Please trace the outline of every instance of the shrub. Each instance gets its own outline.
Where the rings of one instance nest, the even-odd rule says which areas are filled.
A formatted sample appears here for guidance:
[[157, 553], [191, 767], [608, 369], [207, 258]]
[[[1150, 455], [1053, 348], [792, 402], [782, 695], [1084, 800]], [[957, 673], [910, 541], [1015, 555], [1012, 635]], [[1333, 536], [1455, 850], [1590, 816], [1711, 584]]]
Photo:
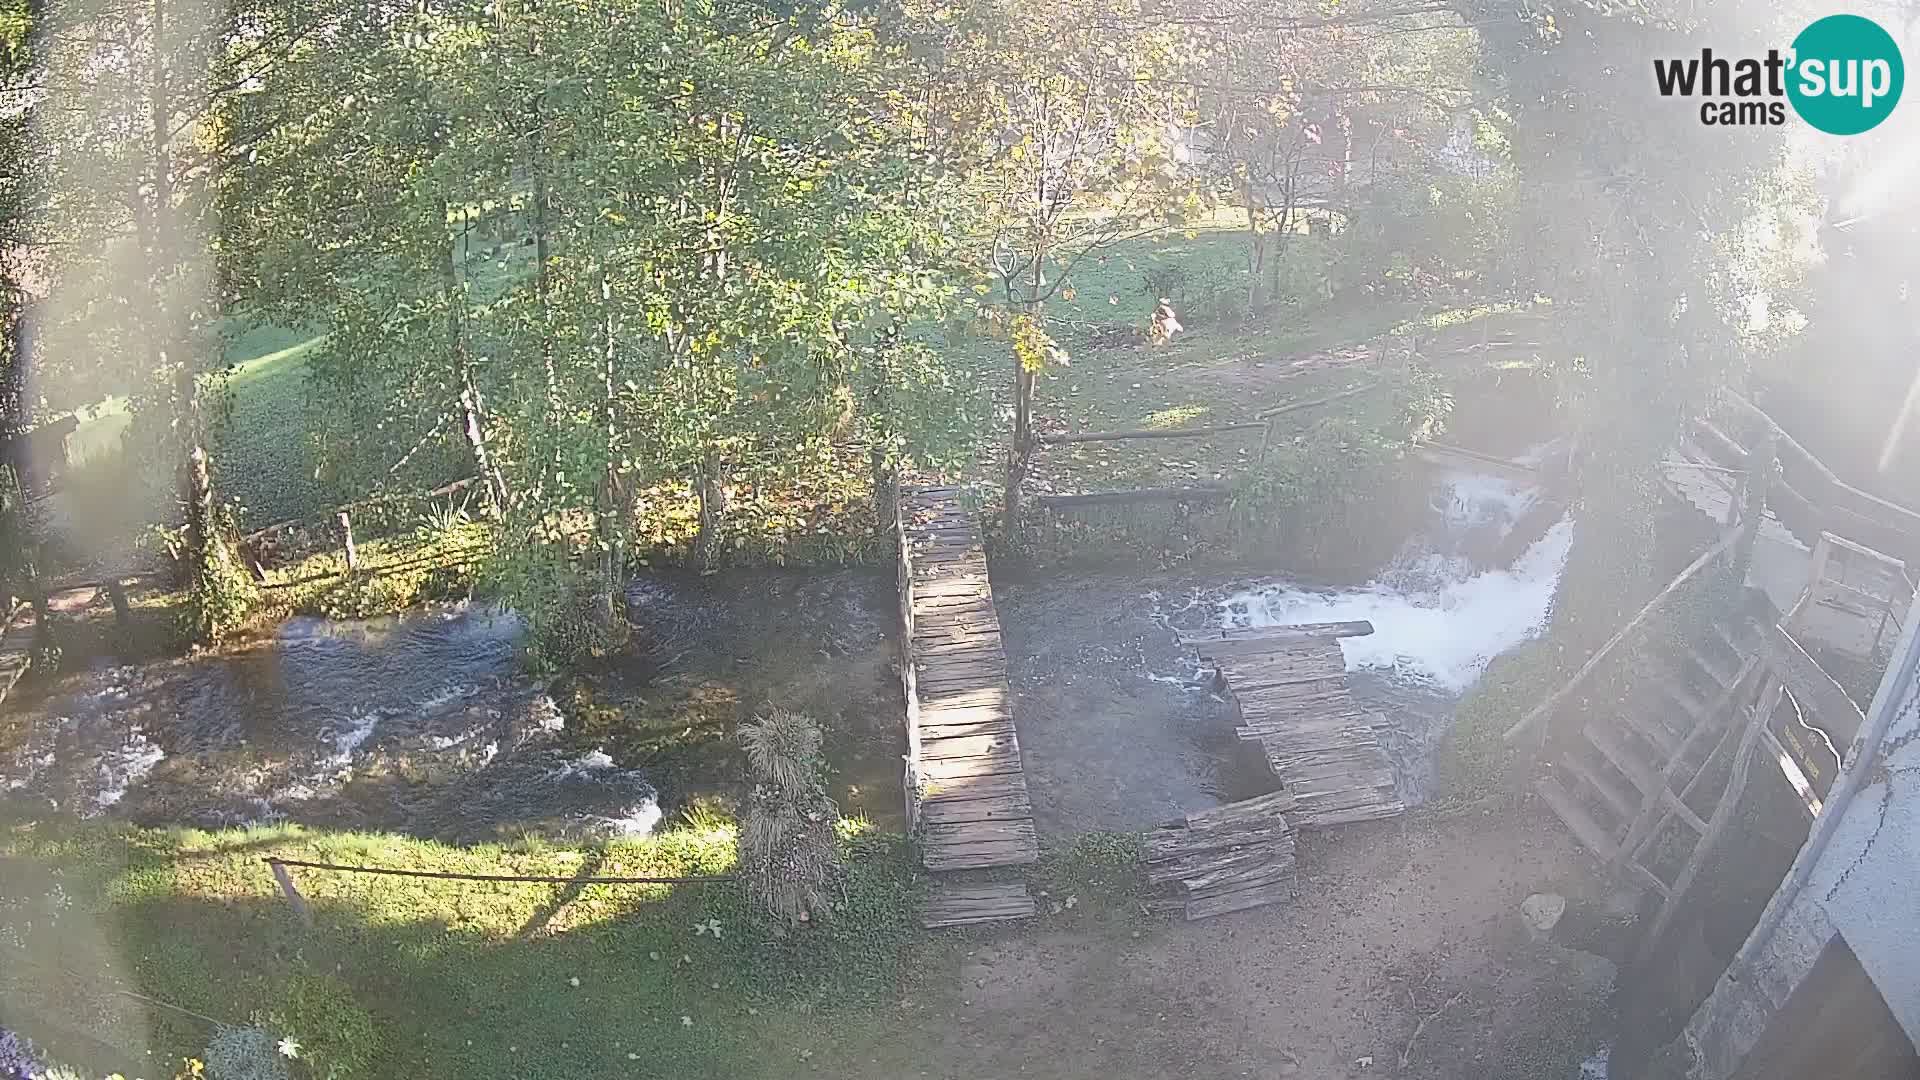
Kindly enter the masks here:
[[810, 921], [815, 916], [829, 914], [847, 875], [836, 833], [837, 807], [826, 794], [820, 779], [822, 732], [813, 719], [777, 708], [761, 720], [742, 726], [739, 735], [756, 782], [746, 809], [740, 852], [751, 903], [781, 928]]
[[260, 1028], [222, 1027], [216, 1032], [205, 1053], [206, 1073], [213, 1080], [291, 1080], [289, 1058], [282, 1053], [280, 1041], [267, 1031]]

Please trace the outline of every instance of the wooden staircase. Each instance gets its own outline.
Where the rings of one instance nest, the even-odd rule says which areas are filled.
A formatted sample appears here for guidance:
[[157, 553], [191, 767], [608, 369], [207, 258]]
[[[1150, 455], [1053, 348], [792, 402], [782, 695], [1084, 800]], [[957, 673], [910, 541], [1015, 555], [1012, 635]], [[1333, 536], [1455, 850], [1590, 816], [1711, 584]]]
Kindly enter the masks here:
[[1778, 703], [1778, 683], [1767, 679], [1756, 627], [1746, 621], [1716, 625], [1701, 638], [1643, 668], [1630, 695], [1614, 709], [1593, 714], [1562, 740], [1550, 774], [1536, 781], [1536, 791], [1586, 848], [1628, 879], [1667, 900], [1685, 891], [1699, 862], [1691, 857], [1714, 829], [1743, 732], [1755, 706], [1766, 708], [1762, 684], [1772, 688], [1772, 701]]

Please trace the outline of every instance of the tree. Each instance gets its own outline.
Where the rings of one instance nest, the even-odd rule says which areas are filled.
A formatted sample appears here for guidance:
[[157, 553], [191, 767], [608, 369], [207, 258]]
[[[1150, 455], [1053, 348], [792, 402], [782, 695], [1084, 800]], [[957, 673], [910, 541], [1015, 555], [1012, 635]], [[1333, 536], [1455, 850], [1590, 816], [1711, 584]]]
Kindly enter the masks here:
[[1620, 71], [1643, 72], [1647, 57], [1682, 51], [1687, 32], [1710, 31], [1716, 47], [1732, 53], [1792, 36], [1779, 27], [1757, 26], [1732, 4], [1709, 4], [1621, 15], [1570, 4], [1520, 20], [1495, 5], [1480, 13], [1493, 70], [1505, 72], [1513, 151], [1524, 199], [1514, 234], [1536, 238], [1521, 248], [1523, 279], [1549, 298], [1574, 356], [1562, 378], [1577, 417], [1582, 458], [1576, 537], [1555, 621], [1579, 642], [1598, 643], [1647, 595], [1657, 465], [1688, 417], [1702, 412], [1715, 388], [1740, 376], [1753, 351], [1747, 311], [1760, 284], [1796, 264], [1795, 213], [1781, 198], [1806, 189], [1781, 180], [1790, 174], [1785, 134], [1764, 128], [1731, 133], [1650, 106], [1651, 97], [1622, 92]]
[[1192, 33], [1201, 44], [1191, 68], [1197, 119], [1190, 137], [1193, 166], [1210, 178], [1214, 195], [1245, 211], [1249, 233], [1248, 310], [1277, 300], [1288, 246], [1304, 215], [1316, 212], [1349, 224], [1367, 189], [1390, 179], [1401, 161], [1437, 149], [1452, 119], [1472, 98], [1473, 33], [1453, 14], [1389, 9], [1311, 29], [1263, 27], [1252, 21], [1209, 25]]
[[[43, 167], [33, 243], [53, 254], [56, 291], [45, 362], [79, 370], [76, 382], [96, 395], [116, 386], [132, 392], [136, 409], [165, 422], [151, 425], [176, 463], [192, 636], [205, 641], [242, 616], [252, 586], [235, 552], [230, 523], [216, 496], [216, 470], [209, 451], [207, 387], [220, 368], [213, 327], [224, 306], [212, 253], [214, 195], [256, 134], [233, 108], [277, 62], [329, 25], [327, 5], [214, 4], [207, 0], [71, 0], [43, 5], [36, 23], [39, 109], [36, 152]], [[86, 364], [86, 355], [127, 359], [117, 366]]]

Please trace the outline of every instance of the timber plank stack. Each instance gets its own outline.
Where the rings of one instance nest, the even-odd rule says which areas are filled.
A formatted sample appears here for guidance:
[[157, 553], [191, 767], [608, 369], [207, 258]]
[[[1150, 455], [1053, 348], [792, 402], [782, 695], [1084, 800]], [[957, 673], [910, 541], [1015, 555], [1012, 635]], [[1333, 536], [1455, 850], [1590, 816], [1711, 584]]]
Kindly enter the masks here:
[[[1008, 668], [990, 585], [983, 543], [977, 524], [961, 504], [959, 489], [948, 487], [903, 488], [899, 499], [900, 583], [903, 629], [902, 677], [908, 707], [907, 811], [928, 871], [947, 872], [1030, 865], [1038, 860], [1038, 844], [1012, 712]], [[1012, 893], [975, 896], [963, 889], [929, 906], [928, 918], [953, 919], [947, 926], [985, 920], [965, 912], [997, 912], [996, 919], [1032, 915], [1030, 899], [1022, 910]]]
[[1295, 875], [1295, 842], [1284, 815], [1295, 808], [1291, 794], [1283, 791], [1191, 814], [1163, 825], [1147, 836], [1144, 862], [1149, 883], [1172, 894], [1156, 903], [1161, 909], [1181, 912], [1188, 921], [1292, 899]]
[[1239, 738], [1259, 745], [1275, 778], [1295, 801], [1290, 818], [1298, 828], [1319, 827], [1393, 817], [1405, 813], [1389, 760], [1369, 714], [1351, 694], [1338, 638], [1372, 633], [1371, 625], [1363, 621], [1264, 628], [1226, 628], [1181, 637], [1182, 643], [1194, 646], [1203, 660], [1215, 665], [1239, 712]]

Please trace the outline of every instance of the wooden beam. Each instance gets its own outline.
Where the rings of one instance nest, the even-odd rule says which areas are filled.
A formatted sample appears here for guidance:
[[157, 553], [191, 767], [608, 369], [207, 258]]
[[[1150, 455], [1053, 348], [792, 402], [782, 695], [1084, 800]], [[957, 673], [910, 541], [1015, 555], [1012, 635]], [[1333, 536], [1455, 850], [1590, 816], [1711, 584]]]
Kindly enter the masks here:
[[1543, 481], [1538, 469], [1475, 451], [1428, 440], [1415, 449], [1415, 456], [1428, 464], [1443, 468], [1463, 468], [1494, 473], [1507, 480], [1524, 484], [1539, 484]]
[[1034, 441], [1040, 445], [1057, 445], [1096, 442], [1162, 439], [1199, 438], [1219, 434], [1248, 430], [1263, 430], [1267, 425], [1263, 422], [1241, 422], [1200, 427], [1155, 429], [1134, 429], [1038, 437]]
[[1255, 414], [1256, 418], [1263, 420], [1293, 412], [1331, 403], [1353, 397], [1377, 388], [1380, 384], [1376, 382], [1371, 382], [1340, 392], [1314, 399], [1286, 404], [1261, 411]]
[[1066, 509], [1084, 506], [1148, 502], [1214, 501], [1227, 496], [1232, 488], [1223, 482], [1180, 487], [1132, 489], [1072, 495], [1039, 496], [1035, 501], [1044, 508], [1053, 510]]
[[1729, 532], [1692, 562], [1589, 658], [1568, 682], [1531, 710], [1504, 734], [1505, 741], [1513, 742], [1554, 712], [1597, 670], [1601, 663], [1688, 581], [1729, 550], [1738, 538], [1738, 530]]

